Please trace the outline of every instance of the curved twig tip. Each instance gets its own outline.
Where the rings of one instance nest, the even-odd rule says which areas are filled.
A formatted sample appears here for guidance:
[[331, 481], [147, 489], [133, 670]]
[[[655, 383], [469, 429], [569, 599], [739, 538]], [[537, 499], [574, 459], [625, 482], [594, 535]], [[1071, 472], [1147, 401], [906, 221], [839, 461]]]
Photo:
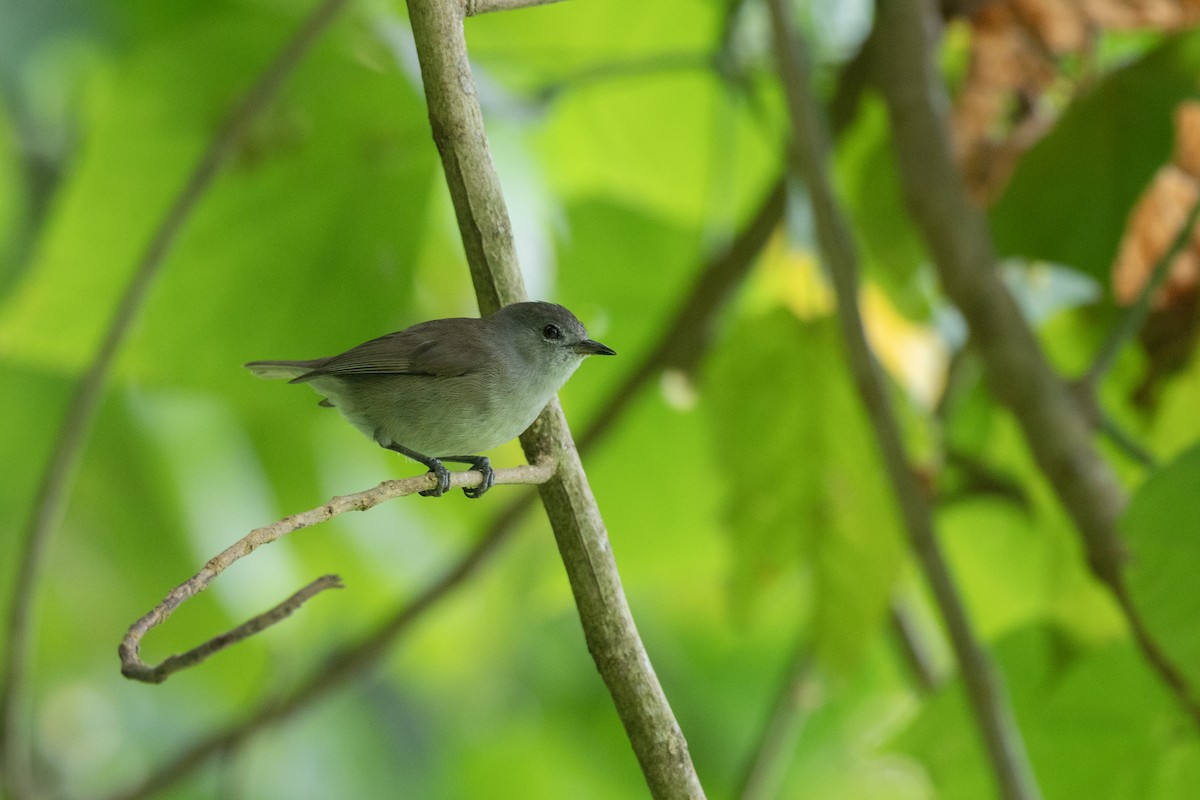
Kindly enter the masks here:
[[175, 672], [200, 663], [216, 652], [243, 640], [281, 621], [289, 616], [310, 598], [327, 589], [345, 588], [338, 575], [327, 574], [313, 581], [273, 608], [222, 634], [182, 654], [172, 655], [155, 667], [148, 666], [139, 658], [139, 645], [141, 636], [149, 626], [143, 624], [146, 618], [134, 624], [118, 649], [122, 664], [122, 673], [125, 677], [147, 683], [159, 684]]
[[[273, 608], [183, 654], [173, 655], [154, 667], [144, 664], [139, 655], [141, 640], [149, 630], [165, 622], [181, 604], [202, 591], [222, 572], [237, 560], [294, 531], [314, 526], [348, 511], [363, 511], [390, 499], [410, 495], [431, 487], [431, 479], [427, 474], [406, 479], [385, 481], [371, 489], [353, 494], [336, 497], [319, 507], [286, 517], [272, 524], [257, 528], [210, 560], [197, 574], [175, 588], [154, 608], [131, 625], [118, 648], [124, 677], [148, 683], [160, 683], [176, 671], [198, 664], [214, 653], [257, 633], [289, 616], [310, 598], [324, 590], [344, 587], [338, 575], [328, 574], [315, 580]], [[495, 484], [542, 484], [554, 474], [555, 464], [540, 460], [535, 464], [495, 470]], [[462, 488], [479, 485], [484, 476], [477, 470], [451, 473], [451, 486]]]

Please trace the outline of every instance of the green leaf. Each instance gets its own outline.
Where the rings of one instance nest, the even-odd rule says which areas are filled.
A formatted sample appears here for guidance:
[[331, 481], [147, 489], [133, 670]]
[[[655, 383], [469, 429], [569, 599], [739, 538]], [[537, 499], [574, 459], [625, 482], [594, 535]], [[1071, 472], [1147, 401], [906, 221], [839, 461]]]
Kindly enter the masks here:
[[[402, 323], [412, 270], [425, 230], [425, 215], [436, 156], [419, 99], [396, 75], [374, 71], [353, 59], [345, 42], [336, 36], [312, 53], [276, 102], [263, 112], [245, 143], [205, 195], [164, 264], [123, 362], [142, 377], [211, 389], [214, 381], [243, 379], [236, 365], [253, 358], [311, 357], [337, 347], [329, 332], [352, 327], [342, 342], [346, 347]], [[88, 141], [40, 242], [33, 268], [0, 311], [0, 339], [5, 356], [76, 369], [92, 350], [152, 231], [219, 124], [281, 42], [279, 18], [227, 9], [136, 49], [92, 84], [88, 107]]]
[[1152, 473], [1133, 498], [1120, 526], [1134, 555], [1127, 570], [1129, 587], [1134, 603], [1153, 636], [1194, 687], [1200, 686], [1200, 586], [1196, 579], [1200, 571], [1200, 447], [1195, 445], [1170, 464]]
[[710, 411], [718, 456], [729, 465], [724, 515], [734, 547], [733, 588], [735, 605], [745, 610], [761, 591], [784, 573], [801, 566], [813, 575], [814, 635], [819, 653], [836, 667], [850, 667], [883, 621], [901, 553], [894, 507], [875, 446], [843, 358], [836, 326], [832, 319], [804, 322], [781, 310], [760, 318], [742, 320], [715, 356], [706, 380], [706, 403]]
[[[564, 303], [581, 316], [593, 336], [616, 349], [620, 355], [634, 355], [655, 342], [671, 313], [688, 291], [703, 257], [697, 230], [673, 224], [670, 220], [603, 198], [590, 198], [567, 207], [567, 226], [558, 243], [558, 291]], [[654, 281], [640, 280], [653, 272]], [[605, 281], [596, 281], [596, 275], [606, 275]]]
[[[1088, 797], [1098, 800], [1172, 800], [1177, 796], [1155, 787], [1169, 787], [1178, 772], [1196, 769], [1196, 748], [1180, 749], [1178, 709], [1128, 641], [1090, 650], [1079, 650], [1062, 630], [1033, 624], [1004, 638], [996, 648], [996, 660], [1008, 689], [1037, 780], [1046, 798]], [[994, 776], [984, 757], [978, 726], [967, 705], [962, 681], [956, 677], [933, 697], [898, 741], [900, 748], [916, 755], [925, 765], [940, 798], [995, 796]]]
[[1057, 262], [1084, 271], [1109, 286], [1109, 271], [1131, 207], [1156, 170], [1170, 160], [1173, 108], [1196, 90], [1196, 75], [1200, 70], [1200, 32], [1193, 31], [1172, 38], [1146, 57], [1115, 73], [1071, 106], [1052, 131], [1023, 157], [1003, 195], [993, 208], [989, 218], [999, 254]]
[[[687, 0], [663, 0], [638, 11], [636, 25], [619, 5], [596, 3], [558, 4], [516, 15], [490, 14], [467, 21], [472, 57], [519, 88], [517, 96], [545, 117], [531, 137], [532, 147], [544, 161], [547, 177], [556, 193], [568, 200], [605, 197], [696, 228], [706, 223], [722, 234], [758, 197], [759, 188], [779, 173], [782, 114], [771, 84], [769, 111], [729, 88], [711, 64], [726, 11], [723, 3], [698, 3]], [[541, 89], [554, 88], [550, 102], [540, 100]]]

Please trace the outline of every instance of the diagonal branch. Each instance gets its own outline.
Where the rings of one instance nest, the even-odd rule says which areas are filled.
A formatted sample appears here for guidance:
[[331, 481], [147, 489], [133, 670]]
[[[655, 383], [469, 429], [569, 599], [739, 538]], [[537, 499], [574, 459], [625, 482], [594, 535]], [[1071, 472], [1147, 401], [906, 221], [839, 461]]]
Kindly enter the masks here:
[[[334, 498], [322, 506], [286, 517], [274, 523], [254, 530], [210, 560], [201, 571], [171, 591], [162, 601], [130, 627], [118, 648], [123, 674], [128, 678], [148, 683], [161, 683], [174, 673], [200, 663], [210, 655], [265, 629], [287, 617], [309, 598], [325, 589], [342, 587], [335, 576], [325, 576], [308, 585], [271, 610], [180, 655], [172, 655], [153, 668], [140, 659], [140, 642], [147, 632], [165, 622], [179, 606], [202, 591], [219, 575], [236, 561], [296, 530], [312, 527], [349, 511], [363, 511], [389, 500], [432, 488], [437, 480], [431, 473], [406, 479], [385, 481], [369, 490]], [[547, 463], [495, 470], [494, 484], [542, 484], [551, 477], [551, 465]], [[479, 485], [483, 476], [477, 470], [450, 473], [450, 486], [454, 488]]]
[[876, 30], [869, 43], [875, 58], [875, 79], [888, 106], [903, 189], [914, 220], [921, 229], [947, 295], [958, 306], [970, 329], [972, 341], [981, 358], [992, 393], [1011, 410], [1042, 473], [1046, 476], [1083, 539], [1090, 568], [1115, 596], [1143, 655], [1194, 721], [1200, 726], [1200, 701], [1182, 674], [1150, 634], [1128, 592], [1123, 573], [1126, 552], [1116, 524], [1127, 503], [1126, 494], [1094, 446], [1089, 416], [1067, 383], [1052, 369], [996, 270], [993, 245], [982, 213], [970, 202], [954, 161], [947, 118], [948, 96], [933, 56], [937, 50], [930, 34], [931, 11], [922, 0], [878, 0]]
[[[285, 619], [315, 595], [327, 589], [344, 588], [338, 576], [329, 574], [314, 580], [274, 607], [253, 617], [244, 623], [189, 650], [184, 653], [170, 656], [155, 667], [150, 667], [142, 662], [137, 651], [138, 643], [134, 642], [131, 648], [128, 642], [134, 637], [132, 628], [120, 647], [120, 655], [122, 659], [122, 673], [127, 677], [147, 683], [161, 683], [174, 673], [199, 664], [215, 653], [246, 639]], [[179, 603], [169, 607], [166, 600], [150, 613], [161, 617], [154, 625], [160, 624]]]
[[1197, 201], [1187, 215], [1182, 226], [1171, 244], [1154, 265], [1133, 304], [1129, 306], [1099, 348], [1088, 371], [1078, 381], [1093, 398], [1097, 386], [1111, 368], [1121, 349], [1135, 337], [1145, 321], [1154, 295], [1169, 273], [1171, 265], [1192, 239], [1195, 226], [1200, 217], [1200, 201]]
[[848, 222], [837, 201], [827, 166], [829, 138], [810, 88], [809, 70], [801, 39], [794, 32], [787, 0], [768, 0], [773, 23], [775, 52], [796, 144], [795, 161], [798, 175], [806, 184], [811, 200], [820, 248], [834, 284], [840, 326], [858, 391], [871, 421], [914, 554], [926, 578], [946, 626], [1001, 795], [1010, 800], [1032, 800], [1041, 797], [1000, 677], [974, 634], [962, 600], [944, 558], [934, 530], [932, 510], [908, 459], [886, 384], [866, 338], [858, 304], [858, 255]]
[[818, 684], [811, 648], [803, 639], [793, 652], [777, 690], [776, 697], [742, 774], [734, 796], [741, 800], [765, 800], [779, 796], [784, 769], [808, 716], [818, 707]]
[[1171, 265], [1192, 239], [1195, 226], [1200, 217], [1200, 200], [1192, 206], [1171, 244], [1158, 258], [1132, 304], [1125, 310], [1099, 347], [1089, 368], [1073, 383], [1078, 398], [1085, 412], [1101, 432], [1107, 436], [1113, 445], [1148, 468], [1154, 468], [1155, 458], [1128, 433], [1102, 408], [1098, 394], [1098, 386], [1111, 369], [1122, 349], [1137, 336], [1149, 314], [1152, 300], [1170, 271]]
[[[554, 477], [539, 489], [572, 588], [588, 648], [609, 691], [652, 794], [658, 798], [698, 798], [704, 796], [684, 738], [641, 641], [626, 601], [603, 521], [559, 404], [555, 399], [520, 440], [531, 463], [552, 458], [557, 467]], [[432, 134], [440, 152], [481, 312], [524, 299], [525, 291], [512, 236], [511, 226], [489, 150], [467, 54], [461, 10], [439, 0], [407, 0], [429, 111]]]
[[869, 44], [876, 58], [875, 76], [889, 110], [902, 185], [909, 208], [928, 245], [944, 289], [966, 318], [993, 392], [1013, 412], [1038, 463], [1087, 541], [1093, 571], [1107, 580], [1118, 574], [1124, 554], [1114, 526], [1127, 501], [1111, 470], [1093, 446], [1090, 427], [1065, 382], [1052, 369], [995, 268], [996, 258], [983, 215], [969, 200], [954, 161], [946, 113], [950, 102], [932, 56], [936, 46], [925, 29], [932, 24], [927, 6], [918, 0], [879, 0], [876, 33]]
[[29, 795], [29, 769], [21, 738], [19, 705], [22, 701], [30, 643], [34, 592], [41, 573], [41, 564], [49, 535], [60, 519], [74, 469], [99, 404], [112, 365], [174, 240], [227, 159], [241, 142], [255, 117], [267, 106], [319, 36], [349, 1], [345, 0], [322, 0], [261, 74], [218, 131], [152, 237], [116, 307], [112, 321], [90, 365], [73, 392], [37, 492], [30, 518], [18, 547], [13, 594], [8, 613], [7, 650], [0, 687], [0, 770], [14, 799]]

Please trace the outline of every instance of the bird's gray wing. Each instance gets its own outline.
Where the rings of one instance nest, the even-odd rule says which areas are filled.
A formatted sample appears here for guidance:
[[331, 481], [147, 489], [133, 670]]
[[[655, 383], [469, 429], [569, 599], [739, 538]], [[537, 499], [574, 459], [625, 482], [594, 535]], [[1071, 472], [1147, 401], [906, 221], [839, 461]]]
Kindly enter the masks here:
[[340, 354], [318, 362], [313, 369], [293, 379], [293, 383], [304, 382], [324, 376], [379, 375], [424, 375], [440, 377], [455, 377], [469, 374], [488, 362], [487, 346], [477, 325], [455, 323], [477, 322], [473, 320], [434, 320], [371, 340]]

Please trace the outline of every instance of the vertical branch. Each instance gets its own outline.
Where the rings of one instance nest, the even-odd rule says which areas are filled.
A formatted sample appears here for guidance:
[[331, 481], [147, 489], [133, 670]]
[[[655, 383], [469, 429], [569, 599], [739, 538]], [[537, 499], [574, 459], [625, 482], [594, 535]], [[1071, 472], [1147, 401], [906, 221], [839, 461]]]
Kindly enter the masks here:
[[[684, 738], [646, 654], [625, 599], [604, 524], [558, 402], [554, 400], [520, 440], [531, 463], [548, 458], [557, 464], [556, 475], [539, 489], [572, 588], [589, 650], [608, 689], [653, 796], [660, 798], [704, 797]], [[481, 311], [485, 312], [526, 297], [509, 220], [489, 150], [468, 60], [463, 25], [464, 6], [444, 0], [407, 0], [429, 111], [432, 132], [442, 160]]]
[[971, 340], [980, 355], [991, 391], [1011, 410], [1042, 473], [1046, 476], [1083, 539], [1091, 571], [1111, 590], [1126, 618], [1139, 650], [1196, 724], [1200, 726], [1200, 698], [1145, 625], [1127, 590], [1123, 570], [1126, 554], [1116, 524], [1128, 501], [1112, 470], [1093, 446], [1089, 416], [1067, 384], [1051, 367], [995, 268], [995, 254], [985, 219], [969, 199], [953, 158], [948, 119], [949, 100], [934, 59], [931, 10], [924, 0], [879, 0], [876, 27], [870, 46], [875, 59], [875, 78], [888, 107], [903, 190], [914, 220], [922, 232], [946, 292], [960, 310], [971, 331]]
[[913, 550], [943, 617], [1001, 795], [1009, 800], [1030, 800], [1041, 797], [999, 675], [973, 633], [964, 605], [942, 554], [934, 530], [931, 509], [905, 453], [903, 441], [886, 385], [865, 336], [858, 305], [858, 257], [850, 229], [835, 197], [826, 162], [830, 141], [811, 91], [806, 56], [790, 19], [790, 6], [783, 0], [768, 0], [773, 24], [775, 51], [796, 144], [795, 163], [811, 199], [821, 250], [834, 284], [840, 326], [859, 394], [871, 420]]
[[346, 4], [348, 0], [322, 0], [255, 82], [218, 131], [154, 233], [114, 311], [113, 318], [92, 361], [73, 392], [37, 491], [31, 513], [18, 548], [13, 593], [8, 615], [7, 650], [0, 687], [0, 765], [8, 792], [14, 799], [28, 796], [32, 788], [20, 721], [31, 635], [34, 591], [41, 572], [41, 565], [48, 538], [62, 515], [68, 487], [116, 357], [175, 238], [233, 150], [238, 146], [253, 120], [271, 100], [320, 35]]
[[465, 43], [461, 0], [410, 2], [409, 11], [428, 108], [433, 140], [439, 150], [480, 310], [485, 315], [504, 305], [527, 299], [517, 258], [510, 221], [488, 144]]

